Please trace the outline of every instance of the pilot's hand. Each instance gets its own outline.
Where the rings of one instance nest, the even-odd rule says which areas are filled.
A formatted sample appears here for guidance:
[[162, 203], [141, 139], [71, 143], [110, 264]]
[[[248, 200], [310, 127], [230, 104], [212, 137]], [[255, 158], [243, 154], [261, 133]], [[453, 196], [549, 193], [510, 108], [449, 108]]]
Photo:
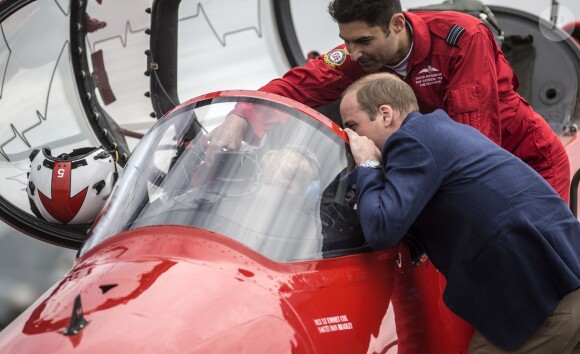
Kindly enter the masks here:
[[372, 140], [365, 136], [361, 136], [349, 128], [343, 129], [347, 135], [349, 139], [349, 143], [352, 154], [355, 161], [358, 166], [368, 160], [374, 160], [381, 161], [381, 153], [380, 151]]
[[241, 146], [243, 135], [249, 123], [241, 116], [233, 114], [229, 114], [223, 123], [205, 136], [207, 148], [206, 151], [206, 162], [211, 165], [212, 164], [215, 153], [219, 151], [237, 151]]

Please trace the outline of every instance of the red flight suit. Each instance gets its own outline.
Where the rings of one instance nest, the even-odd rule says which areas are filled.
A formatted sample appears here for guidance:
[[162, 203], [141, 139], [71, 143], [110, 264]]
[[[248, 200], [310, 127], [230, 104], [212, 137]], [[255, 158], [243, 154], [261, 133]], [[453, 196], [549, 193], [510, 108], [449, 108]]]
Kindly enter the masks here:
[[[515, 74], [497, 44], [492, 34], [480, 20], [470, 15], [456, 12], [424, 11], [404, 14], [413, 31], [413, 49], [408, 63], [405, 81], [411, 86], [417, 97], [421, 113], [429, 113], [438, 108], [445, 110], [456, 121], [473, 126], [499, 145], [516, 155], [543, 176], [565, 200], [569, 200], [570, 169], [567, 155], [562, 143], [546, 121], [531, 108], [528, 102], [516, 92], [519, 83]], [[259, 90], [274, 93], [299, 101], [311, 107], [315, 107], [331, 103], [340, 98], [343, 90], [356, 80], [366, 74], [357, 62], [352, 61], [344, 45], [340, 45], [317, 59], [308, 61], [305, 66], [293, 68], [281, 78], [273, 80]], [[271, 123], [271, 119], [263, 119], [248, 113], [242, 105], [233, 112], [247, 118], [256, 136], [262, 136], [267, 129], [267, 120]], [[385, 67], [379, 71], [396, 73]]]

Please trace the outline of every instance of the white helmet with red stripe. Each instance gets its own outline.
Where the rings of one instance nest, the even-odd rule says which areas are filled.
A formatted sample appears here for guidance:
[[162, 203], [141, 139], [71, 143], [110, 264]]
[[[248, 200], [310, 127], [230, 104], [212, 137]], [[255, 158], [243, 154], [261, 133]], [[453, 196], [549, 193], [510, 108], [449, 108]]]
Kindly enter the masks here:
[[95, 148], [91, 147], [75, 149], [70, 153], [66, 153], [53, 157], [49, 148], [45, 147], [40, 150], [36, 149], [30, 154], [31, 170], [28, 176], [28, 186], [27, 191], [33, 213], [37, 216], [51, 222], [67, 224], [83, 224], [92, 222], [98, 214], [112, 190], [118, 178], [118, 169], [116, 163], [116, 157], [102, 147]]

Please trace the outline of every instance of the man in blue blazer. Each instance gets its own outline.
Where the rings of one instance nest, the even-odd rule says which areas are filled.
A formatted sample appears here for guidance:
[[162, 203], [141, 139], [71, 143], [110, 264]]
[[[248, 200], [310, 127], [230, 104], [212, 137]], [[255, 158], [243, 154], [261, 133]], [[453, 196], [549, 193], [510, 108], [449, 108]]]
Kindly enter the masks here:
[[394, 75], [383, 73], [369, 75], [357, 81], [345, 91], [340, 108], [343, 123], [357, 167], [347, 178], [356, 186], [359, 218], [367, 241], [372, 248], [381, 249], [395, 247], [405, 235], [423, 247], [430, 260], [448, 280], [442, 298], [450, 310], [474, 326], [477, 330], [470, 344], [469, 353], [502, 353], [507, 350], [523, 353], [569, 353], [580, 348], [580, 225], [566, 204], [545, 180], [527, 165], [471, 127], [454, 122], [442, 109], [426, 115], [418, 114], [417, 101], [410, 87]]

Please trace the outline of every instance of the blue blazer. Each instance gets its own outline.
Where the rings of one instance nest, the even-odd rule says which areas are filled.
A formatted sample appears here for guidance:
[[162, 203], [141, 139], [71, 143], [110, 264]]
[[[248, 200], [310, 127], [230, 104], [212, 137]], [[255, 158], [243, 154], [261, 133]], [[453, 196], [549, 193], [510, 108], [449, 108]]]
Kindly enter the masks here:
[[498, 146], [472, 127], [454, 122], [443, 110], [437, 110], [429, 115], [411, 113], [396, 132], [386, 141], [382, 151], [383, 169], [357, 168], [347, 178], [356, 185], [359, 215], [364, 234], [371, 247], [381, 249], [394, 247], [406, 234], [422, 245], [431, 261], [448, 281], [442, 297], [449, 309], [473, 325], [480, 333], [497, 346], [507, 349], [514, 349], [521, 345], [553, 311], [562, 298], [580, 286], [580, 225], [566, 204], [545, 180], [522, 161]]

